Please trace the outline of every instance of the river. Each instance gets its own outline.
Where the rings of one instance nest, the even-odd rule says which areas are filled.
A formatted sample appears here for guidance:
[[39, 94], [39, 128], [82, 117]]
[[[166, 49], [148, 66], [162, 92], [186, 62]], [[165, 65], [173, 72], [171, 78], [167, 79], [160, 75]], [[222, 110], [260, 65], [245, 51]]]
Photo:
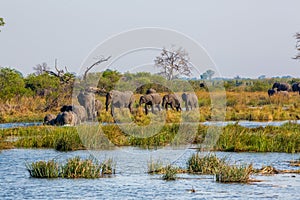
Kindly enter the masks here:
[[[185, 166], [188, 157], [196, 151], [188, 148], [176, 149], [170, 149], [166, 148], [155, 150], [148, 150], [131, 147], [123, 147], [111, 150], [93, 151], [88, 150], [63, 153], [48, 149], [20, 149], [4, 150], [0, 152], [0, 199], [222, 199], [295, 199], [299, 198], [300, 192], [300, 174], [281, 174], [269, 176], [257, 176], [251, 177], [262, 181], [248, 184], [226, 184], [214, 182], [214, 176], [180, 174], [176, 181], [163, 181], [160, 175], [150, 175], [146, 173], [147, 169], [147, 163], [152, 159], [154, 160], [159, 159], [167, 163], [172, 163], [178, 166]], [[116, 175], [110, 178], [88, 179], [41, 179], [31, 178], [25, 167], [25, 163], [41, 160], [57, 159], [60, 162], [76, 155], [85, 158], [92, 154], [101, 161], [108, 158], [113, 158], [116, 163]], [[300, 158], [300, 154], [272, 153], [249, 153], [215, 152], [220, 157], [226, 156], [233, 163], [253, 163], [255, 168], [259, 168], [266, 165], [271, 165], [278, 169], [297, 169], [297, 167], [290, 167], [287, 161]], [[193, 188], [197, 191], [194, 194], [188, 191]]]

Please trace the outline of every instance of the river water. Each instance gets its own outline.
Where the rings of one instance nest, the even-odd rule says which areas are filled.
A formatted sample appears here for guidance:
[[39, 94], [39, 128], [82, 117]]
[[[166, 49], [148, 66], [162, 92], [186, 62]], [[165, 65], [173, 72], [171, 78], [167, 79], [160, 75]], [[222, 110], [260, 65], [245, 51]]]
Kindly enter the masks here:
[[[226, 121], [222, 122], [222, 121], [215, 122], [211, 121], [201, 122], [199, 124], [210, 126], [214, 125], [215, 126], [225, 126], [229, 124], [234, 124], [236, 123], [244, 127], [251, 128], [263, 127], [270, 126], [280, 126], [290, 121], [286, 120], [284, 121], [271, 121], [267, 122], [249, 121]], [[0, 123], [0, 129], [12, 128], [19, 127], [38, 126], [42, 125], [44, 123], [40, 122], [18, 122], [16, 123]], [[294, 120], [290, 122], [296, 123], [299, 124], [300, 124], [300, 120]], [[101, 125], [106, 125], [111, 123], [104, 123]]]
[[[46, 149], [20, 149], [4, 150], [0, 152], [0, 199], [299, 199], [300, 191], [300, 174], [283, 174], [268, 176], [257, 176], [251, 177], [262, 181], [248, 184], [226, 184], [214, 182], [214, 176], [194, 175], [183, 174], [175, 181], [165, 181], [161, 179], [161, 175], [150, 175], [146, 173], [147, 169], [147, 164], [151, 159], [155, 160], [159, 159], [166, 163], [172, 163], [178, 166], [184, 166], [189, 156], [196, 152], [190, 148], [170, 149], [166, 148], [154, 150], [148, 150], [131, 147], [124, 147], [111, 150], [93, 151], [79, 151], [64, 153]], [[55, 159], [61, 161], [77, 155], [84, 158], [92, 155], [101, 161], [109, 158], [113, 158], [116, 164], [116, 172], [115, 176], [109, 178], [89, 179], [41, 179], [31, 178], [25, 167], [25, 163], [41, 160]], [[272, 153], [244, 153], [214, 152], [220, 157], [226, 156], [233, 163], [253, 163], [255, 168], [259, 168], [266, 165], [272, 165], [278, 169], [298, 169], [295, 167], [290, 167], [287, 161], [300, 158], [300, 154]], [[194, 194], [188, 191], [193, 188], [197, 191]]]

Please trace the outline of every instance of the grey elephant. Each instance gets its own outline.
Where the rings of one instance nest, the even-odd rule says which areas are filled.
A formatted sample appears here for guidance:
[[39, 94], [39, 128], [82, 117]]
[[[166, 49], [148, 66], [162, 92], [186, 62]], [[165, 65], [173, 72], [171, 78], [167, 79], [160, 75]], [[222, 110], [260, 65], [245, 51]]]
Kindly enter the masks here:
[[292, 91], [295, 92], [299, 92], [300, 95], [300, 83], [298, 82], [296, 82], [292, 84]]
[[182, 99], [185, 103], [186, 109], [186, 111], [189, 111], [189, 107], [192, 110], [197, 108], [198, 106], [198, 100], [197, 96], [193, 93], [183, 93], [182, 95]]
[[287, 83], [283, 83], [275, 82], [272, 87], [272, 89], [275, 89], [276, 87], [277, 91], [291, 91], [291, 86]]
[[154, 112], [154, 106], [156, 106], [157, 107], [159, 111], [161, 111], [160, 104], [162, 103], [162, 99], [160, 95], [156, 93], [151, 93], [153, 94], [148, 94], [141, 96], [139, 102], [139, 106], [142, 106], [140, 105], [145, 104], [145, 113], [147, 116], [148, 112], [148, 105], [152, 106], [151, 107], [151, 110], [153, 114]]
[[77, 125], [77, 121], [78, 121], [76, 113], [72, 111], [66, 111], [68, 112], [63, 112], [62, 115], [61, 119], [62, 121], [62, 125], [69, 125], [73, 126]]
[[61, 125], [61, 126], [65, 125], [69, 125], [73, 126], [77, 125], [77, 121], [78, 121], [76, 113], [72, 111], [66, 111], [59, 113], [56, 118], [55, 120], [56, 124], [57, 125]]
[[268, 92], [269, 97], [270, 97], [276, 94], [277, 92], [277, 91], [273, 89], [269, 89]]
[[79, 124], [85, 121], [87, 117], [87, 115], [86, 111], [84, 107], [79, 105], [64, 105], [60, 110], [61, 112], [74, 111], [72, 112], [76, 113], [77, 117], [77, 124]]
[[175, 107], [177, 111], [181, 111], [181, 109], [180, 102], [178, 98], [175, 94], [167, 94], [163, 96], [162, 101], [162, 107], [166, 109], [167, 110], [168, 110], [168, 106], [172, 107], [170, 108], [174, 110], [175, 110]]
[[125, 91], [123, 92], [115, 90], [112, 90], [106, 94], [106, 101], [105, 103], [106, 107], [106, 111], [110, 110], [109, 109], [109, 105], [111, 105], [111, 113], [112, 117], [114, 113], [114, 108], [128, 108], [132, 114], [133, 110], [133, 106], [134, 100], [133, 92], [129, 91]]
[[81, 91], [77, 97], [79, 104], [85, 108], [87, 115], [87, 119], [90, 120], [94, 120], [95, 118], [95, 94], [93, 93]]
[[42, 124], [47, 125], [55, 125], [56, 121], [55, 122], [56, 116], [52, 114], [47, 114], [44, 118], [44, 123]]
[[100, 100], [96, 99], [95, 102], [95, 114], [96, 116], [100, 116], [101, 111], [103, 107], [102, 102]]
[[148, 89], [147, 88], [146, 94], [151, 94], [156, 93], [156, 90], [152, 88]]

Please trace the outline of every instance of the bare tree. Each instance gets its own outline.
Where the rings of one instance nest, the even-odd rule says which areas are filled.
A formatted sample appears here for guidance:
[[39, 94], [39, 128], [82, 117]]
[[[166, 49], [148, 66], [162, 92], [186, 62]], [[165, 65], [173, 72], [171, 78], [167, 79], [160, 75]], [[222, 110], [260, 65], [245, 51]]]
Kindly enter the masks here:
[[97, 61], [90, 66], [88, 67], [87, 68], [84, 73], [83, 78], [84, 81], [86, 81], [87, 75], [90, 70], [95, 66], [107, 61], [112, 57], [110, 56], [109, 56], [106, 58], [102, 57]]
[[49, 70], [51, 69], [46, 65], [48, 64], [44, 62], [41, 64], [37, 64], [36, 67], [33, 67], [34, 71], [35, 69], [35, 74], [38, 75], [40, 75], [44, 73]]
[[296, 59], [300, 59], [300, 33], [296, 33], [295, 35], [296, 41], [296, 49], [298, 52], [298, 54], [293, 58]]
[[180, 75], [190, 76], [191, 74], [191, 68], [189, 65], [189, 57], [187, 52], [181, 48], [179, 48], [176, 50], [168, 50], [164, 48], [162, 51], [160, 56], [156, 57], [155, 61], [155, 65], [159, 68], [161, 68], [161, 70], [160, 74], [165, 77], [166, 77], [167, 80], [171, 80], [177, 77]]

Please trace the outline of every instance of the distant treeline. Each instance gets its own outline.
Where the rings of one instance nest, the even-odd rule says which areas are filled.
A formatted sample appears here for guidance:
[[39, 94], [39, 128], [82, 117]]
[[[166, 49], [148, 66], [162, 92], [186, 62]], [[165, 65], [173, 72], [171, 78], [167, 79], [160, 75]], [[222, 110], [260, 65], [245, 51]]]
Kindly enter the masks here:
[[[258, 91], [266, 91], [270, 88], [274, 82], [286, 82], [290, 84], [300, 81], [300, 79], [290, 78], [253, 79], [241, 79], [219, 80], [188, 80], [176, 79], [169, 81], [160, 75], [152, 74], [148, 72], [143, 72], [131, 73], [127, 72], [123, 74], [114, 70], [107, 70], [103, 72], [88, 73], [85, 86], [99, 89], [99, 95], [105, 95], [105, 92], [115, 89], [120, 90], [130, 90], [136, 93], [141, 94], [145, 93], [147, 89], [152, 88], [159, 92], [180, 92], [206, 90], [213, 88], [218, 89], [224, 88], [228, 91], [234, 91], [238, 92], [243, 91], [253, 92]], [[46, 98], [50, 102], [58, 101], [59, 98], [70, 98], [74, 87], [79, 90], [76, 86], [80, 85], [80, 78], [70, 73], [64, 73], [68, 78], [63, 79], [50, 73], [34, 73], [30, 74], [25, 77], [17, 70], [9, 68], [0, 68], [0, 98], [1, 102], [7, 102], [13, 99], [25, 96], [38, 96]], [[201, 83], [204, 83], [204, 87], [200, 87]], [[74, 80], [78, 78], [78, 82]]]

